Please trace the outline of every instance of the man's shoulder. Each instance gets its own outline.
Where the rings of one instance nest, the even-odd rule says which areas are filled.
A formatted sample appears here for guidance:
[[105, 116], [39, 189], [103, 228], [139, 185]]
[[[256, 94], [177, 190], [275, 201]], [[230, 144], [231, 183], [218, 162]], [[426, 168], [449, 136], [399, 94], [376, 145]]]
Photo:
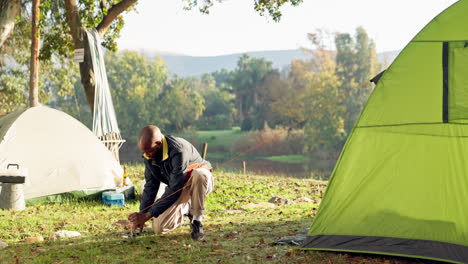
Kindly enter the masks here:
[[190, 142], [183, 138], [169, 135], [165, 135], [166, 138], [169, 146], [169, 151], [175, 151], [180, 152], [189, 148], [192, 148], [193, 146]]

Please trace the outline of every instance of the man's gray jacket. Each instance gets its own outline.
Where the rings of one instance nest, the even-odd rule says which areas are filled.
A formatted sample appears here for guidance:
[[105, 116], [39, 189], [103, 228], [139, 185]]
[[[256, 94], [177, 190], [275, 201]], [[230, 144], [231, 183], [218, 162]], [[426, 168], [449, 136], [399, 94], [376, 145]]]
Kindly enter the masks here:
[[[184, 139], [168, 135], [164, 135], [163, 140], [162, 156], [159, 161], [157, 158], [153, 159], [149, 159], [144, 156], [145, 170], [145, 184], [140, 205], [140, 213], [150, 212], [153, 217], [157, 217], [177, 201], [181, 194], [186, 178], [189, 166], [195, 164], [203, 165], [205, 167], [212, 169], [211, 164], [202, 158], [199, 153], [193, 145]], [[165, 183], [167, 186], [164, 193], [161, 198], [157, 200], [155, 204], [151, 206], [154, 202], [161, 182]]]

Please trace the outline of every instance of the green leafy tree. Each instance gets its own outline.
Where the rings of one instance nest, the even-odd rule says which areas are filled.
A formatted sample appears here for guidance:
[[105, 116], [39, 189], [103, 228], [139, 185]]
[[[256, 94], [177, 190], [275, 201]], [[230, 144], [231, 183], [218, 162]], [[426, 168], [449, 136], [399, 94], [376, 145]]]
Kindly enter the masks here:
[[[141, 128], [150, 124], [156, 124], [164, 128], [170, 123], [161, 113], [162, 104], [160, 100], [164, 84], [167, 80], [168, 75], [165, 65], [160, 59], [150, 60], [134, 51], [124, 51], [119, 53], [107, 52], [105, 57], [105, 61], [109, 85], [115, 110], [122, 136], [127, 140], [126, 147], [132, 147], [136, 146], [136, 139]], [[77, 75], [73, 92], [67, 96], [59, 97], [54, 101], [57, 107], [72, 115], [91, 128], [92, 122], [92, 115], [87, 103], [85, 94], [80, 84], [78, 70], [76, 70]]]
[[235, 98], [230, 81], [232, 78], [233, 72], [224, 69], [223, 70], [208, 74], [204, 74], [199, 78], [190, 78], [194, 85], [194, 91], [198, 92], [204, 99], [206, 108], [197, 123], [197, 127], [201, 129], [227, 129], [232, 127], [236, 117]]
[[[280, 10], [282, 6], [288, 3], [292, 5], [292, 6], [296, 6], [303, 2], [303, 0], [254, 0], [254, 8], [261, 16], [268, 15], [272, 17], [274, 21], [278, 22], [281, 18], [281, 10]], [[213, 6], [216, 1], [220, 3], [224, 0], [182, 0], [187, 4], [184, 9], [189, 10], [197, 7], [200, 12], [208, 14], [209, 13], [209, 9]]]
[[311, 53], [311, 59], [303, 61], [297, 60], [291, 63], [290, 70], [284, 88], [277, 93], [276, 99], [271, 103], [273, 111], [281, 123], [290, 126], [304, 120], [312, 114], [314, 115], [305, 120], [307, 121], [294, 128], [304, 129], [304, 132], [307, 136], [303, 139], [304, 150], [314, 156], [333, 153], [340, 148], [344, 141], [346, 134], [344, 130], [344, 124], [343, 120], [344, 108], [337, 104], [330, 105], [340, 97], [340, 92], [339, 90], [341, 83], [336, 73], [337, 67], [335, 60], [335, 52], [327, 49], [324, 44], [330, 35], [321, 31], [317, 31], [317, 33], [307, 34], [313, 48], [308, 51]]
[[340, 97], [339, 88], [341, 83], [335, 73], [336, 69], [333, 52], [320, 47], [314, 52], [314, 57], [310, 63], [312, 71], [308, 78], [307, 90], [305, 99], [308, 103], [306, 106], [306, 115], [317, 113], [306, 121], [305, 131], [308, 136], [306, 140], [306, 145], [307, 149], [313, 152], [323, 152], [332, 153], [340, 149], [346, 137], [346, 133], [344, 129], [344, 122], [343, 118], [344, 110], [342, 106], [338, 104], [328, 105], [334, 102]]
[[150, 124], [156, 124], [162, 128], [168, 125], [167, 118], [162, 115], [161, 110], [164, 106], [160, 99], [168, 75], [166, 67], [161, 59], [150, 60], [134, 51], [125, 51], [116, 53], [107, 53], [105, 62], [114, 105], [119, 122], [119, 126], [125, 138], [129, 138], [136, 139], [141, 128]]
[[[271, 80], [267, 85], [270, 88], [268, 93], [270, 98], [268, 105], [270, 109], [270, 114], [269, 123], [274, 126], [275, 125], [290, 126], [304, 119], [305, 117], [307, 101], [306, 100], [306, 94], [309, 81], [309, 76], [311, 73], [307, 62], [300, 60], [296, 60], [291, 62], [289, 73], [286, 79]], [[302, 123], [299, 127], [302, 127]]]
[[199, 92], [194, 91], [192, 83], [185, 79], [175, 78], [164, 85], [164, 88], [160, 98], [162, 115], [169, 121], [166, 130], [171, 131], [178, 132], [195, 124], [198, 119], [199, 119], [205, 108], [205, 101]]
[[345, 99], [346, 110], [345, 123], [345, 130], [349, 133], [354, 125], [371, 91], [370, 86], [359, 88], [359, 85], [366, 82], [376, 74], [380, 68], [377, 59], [375, 43], [369, 38], [364, 28], [360, 27], [356, 29], [356, 33], [354, 39], [349, 33], [338, 33], [335, 38], [335, 43], [337, 51], [336, 57], [337, 69], [336, 73], [342, 82], [340, 89], [345, 93], [351, 93], [351, 96]]
[[251, 57], [245, 54], [238, 60], [237, 67], [234, 72], [231, 80], [231, 84], [234, 89], [236, 96], [237, 109], [239, 121], [243, 130], [258, 129], [263, 128], [263, 119], [259, 118], [259, 107], [263, 102], [261, 90], [261, 86], [270, 75], [274, 74], [278, 74], [278, 71], [272, 68], [272, 62], [268, 61], [263, 58], [257, 58]]
[[[126, 11], [132, 11], [138, 0], [66, 0], [62, 1], [48, 0], [43, 0], [40, 5], [41, 15], [40, 25], [42, 37], [41, 60], [48, 59], [54, 55], [70, 57], [73, 49], [84, 48], [84, 62], [80, 63], [80, 75], [88, 103], [93, 110], [94, 101], [94, 77], [87, 38], [85, 29], [95, 29], [103, 41], [102, 45], [112, 51], [116, 51], [116, 41], [124, 24], [122, 13]], [[29, 0], [0, 0], [0, 47], [10, 35], [14, 26], [14, 21], [19, 14], [20, 4], [25, 10], [28, 6]], [[254, 9], [262, 15], [268, 14], [277, 22], [281, 16], [280, 7], [288, 3], [294, 6], [299, 5], [303, 0], [254, 0]], [[203, 13], [208, 13], [211, 6], [216, 2], [223, 2], [219, 0], [182, 0], [185, 4], [184, 10], [197, 9]]]
[[[30, 54], [30, 27], [29, 16], [27, 12], [23, 12], [18, 18], [16, 23], [15, 30], [11, 32], [0, 49], [0, 115], [8, 113], [17, 108], [26, 107], [27, 100], [29, 89], [29, 68]], [[66, 96], [72, 93], [74, 83], [77, 77], [77, 67], [71, 60], [65, 57], [57, 57], [44, 60], [41, 65], [39, 75], [39, 85], [46, 88], [39, 90], [39, 95], [40, 101], [44, 104], [52, 104], [59, 97]]]
[[216, 89], [211, 89], [203, 94], [205, 100], [206, 108], [203, 114], [198, 123], [198, 127], [205, 130], [208, 129], [228, 129], [232, 127], [234, 123], [234, 119], [236, 114], [235, 103], [235, 95], [228, 90], [220, 88], [214, 88]]

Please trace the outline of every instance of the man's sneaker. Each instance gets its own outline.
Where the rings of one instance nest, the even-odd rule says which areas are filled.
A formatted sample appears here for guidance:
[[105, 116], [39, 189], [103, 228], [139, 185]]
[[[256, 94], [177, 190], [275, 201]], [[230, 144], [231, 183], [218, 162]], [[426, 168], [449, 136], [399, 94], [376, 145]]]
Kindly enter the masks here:
[[203, 226], [201, 222], [197, 220], [193, 220], [191, 224], [191, 236], [193, 240], [200, 240], [204, 238]]

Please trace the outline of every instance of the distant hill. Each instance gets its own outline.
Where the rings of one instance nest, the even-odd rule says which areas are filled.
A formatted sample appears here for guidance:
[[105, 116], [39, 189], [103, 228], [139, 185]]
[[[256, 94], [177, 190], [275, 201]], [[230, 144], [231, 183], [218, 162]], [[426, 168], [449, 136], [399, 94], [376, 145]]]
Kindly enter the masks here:
[[[305, 53], [299, 49], [294, 50], [257, 51], [217, 56], [210, 56], [200, 57], [174, 54], [170, 54], [162, 52], [151, 52], [145, 51], [144, 55], [150, 58], [157, 56], [161, 57], [167, 66], [170, 73], [175, 74], [181, 77], [198, 76], [203, 74], [217, 71], [223, 69], [232, 70], [236, 68], [236, 64], [239, 58], [245, 53], [252, 57], [265, 58], [273, 63], [273, 67], [281, 69], [289, 65], [292, 60], [299, 59], [310, 59], [310, 55]], [[400, 51], [390, 51], [377, 54], [380, 63], [384, 62], [391, 63]]]

